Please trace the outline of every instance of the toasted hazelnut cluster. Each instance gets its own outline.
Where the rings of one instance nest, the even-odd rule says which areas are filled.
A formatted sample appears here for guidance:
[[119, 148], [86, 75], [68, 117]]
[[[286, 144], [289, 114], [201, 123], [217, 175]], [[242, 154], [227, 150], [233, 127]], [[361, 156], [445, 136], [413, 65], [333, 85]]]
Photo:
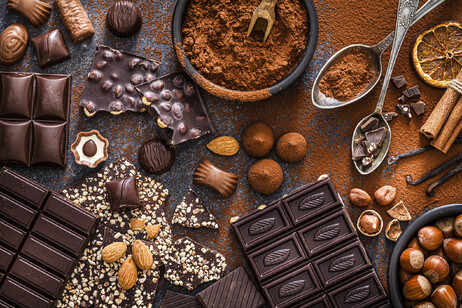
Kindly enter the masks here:
[[407, 307], [417, 307], [422, 308], [426, 307], [447, 308], [458, 308], [462, 303], [462, 214], [456, 217], [446, 217], [439, 220], [432, 225], [422, 227], [417, 233], [417, 236], [412, 239], [405, 250], [401, 253], [400, 262], [399, 278], [403, 288], [403, 293]]

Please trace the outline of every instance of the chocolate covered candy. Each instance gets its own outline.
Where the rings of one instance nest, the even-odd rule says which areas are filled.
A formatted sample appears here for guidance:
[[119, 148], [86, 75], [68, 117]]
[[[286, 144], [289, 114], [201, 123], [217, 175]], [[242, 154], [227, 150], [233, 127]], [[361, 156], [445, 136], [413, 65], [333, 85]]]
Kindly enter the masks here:
[[8, 0], [7, 8], [11, 10], [15, 11], [27, 18], [35, 27], [39, 27], [43, 25], [47, 21], [50, 16], [50, 13], [52, 9], [52, 5], [48, 3], [38, 0]]
[[74, 44], [79, 43], [93, 36], [95, 31], [87, 14], [80, 1], [81, 0], [54, 0], [54, 4], [56, 7], [63, 21], [65, 26], [69, 32], [72, 40]]
[[60, 30], [58, 29], [52, 31], [33, 38], [32, 40], [31, 40], [37, 55], [39, 65], [43, 68], [62, 62], [70, 58], [70, 53], [64, 41]]
[[92, 61], [92, 64], [79, 105], [84, 109], [86, 115], [90, 117], [100, 111], [105, 111], [117, 115], [127, 111], [139, 112], [146, 111], [138, 94], [135, 89], [136, 85], [153, 80], [157, 78], [159, 63], [128, 53], [116, 50], [103, 46], [98, 46]]
[[193, 179], [194, 183], [208, 187], [218, 192], [221, 196], [226, 198], [235, 192], [237, 184], [237, 175], [222, 170], [215, 166], [208, 160], [203, 160], [198, 166], [195, 171], [193, 175]]
[[143, 169], [150, 173], [159, 175], [165, 173], [170, 170], [173, 165], [175, 161], [175, 151], [168, 145], [164, 139], [160, 138], [155, 138], [145, 142], [141, 147], [139, 153], [139, 162]]
[[106, 18], [106, 25], [110, 32], [117, 36], [122, 37], [129, 37], [134, 35], [141, 29], [143, 22], [142, 14], [141, 11], [136, 4], [130, 1], [121, 0], [123, 1], [118, 1], [112, 4], [108, 11]]
[[106, 188], [108, 193], [108, 197], [110, 202], [111, 208], [114, 212], [122, 209], [135, 208], [140, 206], [140, 203], [135, 179], [132, 177], [128, 177], [130, 178], [124, 179], [116, 180], [105, 183]]
[[25, 52], [27, 48], [29, 37], [29, 33], [27, 29], [24, 25], [19, 23], [15, 23], [7, 27], [0, 35], [0, 63], [6, 65], [10, 65], [15, 63], [21, 59]]
[[101, 136], [101, 134], [97, 130], [93, 130], [89, 132], [79, 132], [76, 140], [71, 146], [71, 150], [75, 157], [76, 163], [80, 165], [85, 165], [91, 168], [95, 168], [100, 163], [104, 161], [108, 158], [108, 149], [109, 143], [107, 139]]
[[170, 144], [174, 146], [189, 140], [198, 138], [206, 134], [214, 131], [198, 88], [188, 76], [182, 73], [174, 73], [155, 80], [151, 82], [140, 85], [136, 87], [142, 97], [143, 104], [146, 105], [151, 116], [155, 117], [159, 127], [163, 128], [167, 139]]

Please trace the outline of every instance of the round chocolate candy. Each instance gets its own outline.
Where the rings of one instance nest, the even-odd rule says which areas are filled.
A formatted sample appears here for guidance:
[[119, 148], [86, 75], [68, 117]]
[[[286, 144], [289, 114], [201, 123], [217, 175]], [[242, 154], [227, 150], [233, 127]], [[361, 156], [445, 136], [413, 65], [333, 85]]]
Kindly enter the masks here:
[[93, 140], [87, 140], [83, 146], [82, 150], [84, 155], [88, 157], [93, 157], [97, 152], [97, 146]]
[[133, 2], [127, 1], [117, 1], [111, 5], [107, 14], [106, 19], [106, 25], [109, 31], [115, 35], [121, 37], [129, 37], [134, 35], [141, 29], [143, 22], [141, 11]]
[[10, 65], [15, 63], [20, 60], [26, 51], [28, 42], [29, 34], [27, 28], [23, 25], [19, 23], [15, 23], [7, 27], [0, 35], [0, 63], [6, 65]]
[[165, 173], [170, 170], [174, 163], [175, 159], [175, 151], [168, 145], [164, 139], [159, 138], [155, 138], [145, 142], [142, 146], [139, 152], [139, 161], [143, 169], [150, 173], [159, 175]]

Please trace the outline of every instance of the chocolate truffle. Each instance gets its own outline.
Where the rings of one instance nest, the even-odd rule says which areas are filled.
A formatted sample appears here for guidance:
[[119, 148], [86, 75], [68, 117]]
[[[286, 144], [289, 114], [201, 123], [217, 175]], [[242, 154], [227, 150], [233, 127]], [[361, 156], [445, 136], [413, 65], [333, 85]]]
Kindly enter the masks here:
[[31, 41], [33, 45], [37, 55], [39, 65], [43, 68], [62, 62], [70, 58], [70, 53], [59, 29], [57, 29], [50, 32], [34, 37]]
[[140, 10], [133, 2], [127, 1], [117, 1], [111, 5], [108, 11], [106, 19], [106, 25], [109, 31], [115, 35], [121, 37], [129, 37], [134, 35], [141, 29], [143, 21], [142, 15]]
[[275, 192], [281, 186], [283, 179], [283, 172], [281, 167], [278, 163], [273, 160], [267, 159], [263, 159], [258, 161], [250, 167], [248, 174], [249, 183], [253, 189], [257, 192], [264, 194], [271, 194]]
[[175, 152], [172, 148], [168, 146], [167, 142], [161, 138], [155, 138], [145, 142], [142, 146], [139, 152], [139, 161], [143, 169], [150, 173], [159, 175], [165, 173], [170, 170], [173, 165], [175, 161]]
[[249, 125], [243, 132], [242, 141], [244, 149], [250, 156], [257, 158], [261, 158], [267, 156], [273, 147], [274, 143], [274, 135], [270, 127], [260, 122], [254, 122]]
[[111, 208], [114, 212], [115, 211], [131, 208], [135, 208], [140, 207], [140, 203], [137, 188], [136, 181], [134, 177], [130, 177], [126, 179], [116, 180], [105, 183]]
[[301, 161], [306, 155], [306, 151], [307, 145], [306, 140], [300, 133], [290, 132], [292, 133], [287, 133], [282, 136], [278, 141], [276, 147], [276, 151], [279, 158], [283, 161], [287, 163], [293, 163]]

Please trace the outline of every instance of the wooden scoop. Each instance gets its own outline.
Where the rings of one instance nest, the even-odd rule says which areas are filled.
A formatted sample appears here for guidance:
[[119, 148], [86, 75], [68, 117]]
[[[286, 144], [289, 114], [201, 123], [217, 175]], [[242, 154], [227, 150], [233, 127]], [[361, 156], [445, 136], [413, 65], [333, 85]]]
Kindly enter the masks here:
[[263, 42], [266, 42], [275, 20], [275, 7], [277, 0], [262, 0], [261, 4], [256, 8], [251, 19], [247, 34], [247, 37], [249, 37], [253, 30], [265, 32]]

